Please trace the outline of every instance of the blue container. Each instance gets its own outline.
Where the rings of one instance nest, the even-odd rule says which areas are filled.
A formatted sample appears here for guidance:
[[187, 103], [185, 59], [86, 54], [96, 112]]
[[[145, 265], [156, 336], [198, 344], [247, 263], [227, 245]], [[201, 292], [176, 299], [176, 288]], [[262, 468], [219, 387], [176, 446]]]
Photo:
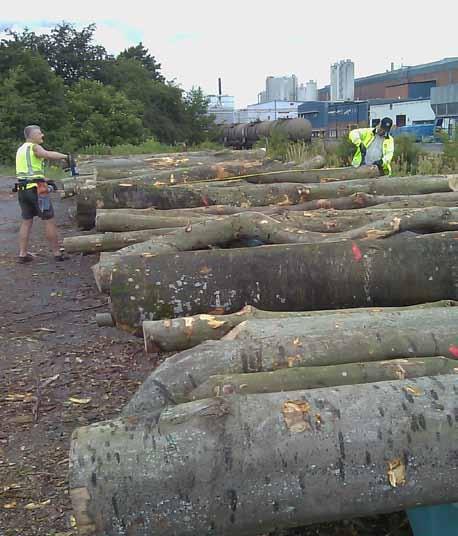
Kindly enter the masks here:
[[426, 506], [409, 509], [406, 511], [414, 536], [458, 536], [458, 503], [451, 503], [432, 506]]

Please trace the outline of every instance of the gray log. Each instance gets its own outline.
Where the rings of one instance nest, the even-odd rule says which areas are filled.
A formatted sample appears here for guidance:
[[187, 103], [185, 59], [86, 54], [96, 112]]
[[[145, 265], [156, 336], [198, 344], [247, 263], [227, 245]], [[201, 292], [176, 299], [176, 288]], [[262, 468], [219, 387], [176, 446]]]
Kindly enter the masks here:
[[258, 319], [290, 318], [299, 316], [304, 317], [337, 314], [350, 314], [366, 312], [389, 312], [400, 310], [408, 310], [414, 308], [447, 307], [458, 307], [458, 301], [444, 300], [441, 301], [397, 308], [361, 308], [315, 311], [264, 311], [249, 305], [237, 313], [222, 315], [213, 315], [203, 314], [179, 318], [153, 321], [143, 321], [143, 334], [146, 352], [156, 352], [161, 351], [166, 352], [179, 351], [193, 347], [207, 340], [219, 340], [237, 326], [247, 320]]
[[142, 322], [198, 314], [235, 313], [248, 304], [267, 310], [280, 311], [335, 309], [348, 307], [401, 306], [440, 300], [458, 298], [458, 242], [455, 232], [413, 238], [321, 243], [310, 245], [294, 244], [223, 250], [212, 250], [153, 256], [123, 256], [111, 277], [111, 291], [112, 313], [118, 326], [141, 334]]
[[382, 313], [339, 314], [306, 318], [290, 318], [274, 320], [250, 320], [238, 326], [231, 334], [238, 330], [238, 337], [219, 341], [208, 341], [196, 347], [170, 357], [151, 373], [124, 409], [124, 415], [152, 414], [166, 406], [188, 400], [191, 392], [213, 375], [271, 371], [287, 368], [332, 365], [347, 363], [377, 361], [397, 358], [439, 356], [456, 359], [458, 355], [458, 309], [454, 307]]
[[351, 385], [384, 381], [450, 374], [458, 374], [458, 361], [440, 356], [432, 357], [404, 359], [399, 359], [384, 361], [353, 363], [316, 367], [300, 367], [284, 369], [270, 372], [247, 373], [228, 375], [215, 375], [199, 386], [190, 394], [189, 399], [193, 400], [237, 394], [247, 394], [268, 393], [337, 386], [342, 385]]
[[192, 536], [210, 534], [217, 536], [247, 536], [266, 533], [271, 530], [367, 515], [392, 512], [416, 506], [458, 501], [458, 465], [456, 461], [456, 445], [458, 441], [456, 379], [453, 375], [304, 391], [209, 399], [182, 405], [162, 413], [158, 421], [133, 417], [105, 422], [78, 429], [73, 435], [70, 456], [70, 494], [80, 534], [114, 536]]

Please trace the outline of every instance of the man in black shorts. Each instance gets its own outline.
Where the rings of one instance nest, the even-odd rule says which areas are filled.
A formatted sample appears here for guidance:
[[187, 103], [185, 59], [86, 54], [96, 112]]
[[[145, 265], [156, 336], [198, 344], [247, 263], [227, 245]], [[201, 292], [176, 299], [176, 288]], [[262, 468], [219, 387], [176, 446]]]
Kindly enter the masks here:
[[49, 193], [53, 188], [47, 184], [44, 173], [44, 160], [60, 161], [68, 159], [66, 154], [45, 150], [42, 146], [44, 135], [39, 126], [35, 125], [29, 125], [24, 130], [25, 143], [18, 150], [16, 156], [16, 175], [18, 179], [18, 198], [23, 220], [19, 231], [19, 263], [25, 263], [34, 259], [28, 251], [28, 245], [34, 217], [38, 217], [44, 221], [46, 237], [50, 243], [55, 259], [60, 261], [65, 259], [59, 248], [58, 232], [54, 217], [54, 213]]

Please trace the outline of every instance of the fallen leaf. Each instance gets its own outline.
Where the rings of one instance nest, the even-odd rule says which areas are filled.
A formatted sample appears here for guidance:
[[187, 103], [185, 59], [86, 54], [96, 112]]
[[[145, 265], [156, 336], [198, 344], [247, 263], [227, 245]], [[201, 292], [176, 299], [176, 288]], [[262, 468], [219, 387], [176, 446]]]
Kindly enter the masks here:
[[70, 526], [73, 528], [77, 528], [77, 525], [75, 516], [72, 515], [70, 518]]
[[76, 404], [83, 404], [81, 405], [88, 404], [91, 400], [91, 398], [81, 398], [71, 397], [67, 400], [69, 401]]
[[4, 400], [9, 401], [30, 401], [33, 397], [32, 398], [32, 393], [26, 392], [28, 393], [13, 393], [6, 396]]
[[57, 374], [49, 378], [43, 380], [42, 387], [45, 387], [49, 385], [55, 381], [60, 377], [60, 374]]
[[190, 232], [192, 229], [192, 225], [190, 221], [187, 226], [185, 228], [185, 232]]
[[406, 392], [415, 396], [421, 396], [425, 393], [422, 390], [417, 387], [413, 386], [408, 386], [404, 387], [404, 389]]
[[56, 331], [56, 330], [43, 327], [39, 328], [36, 328], [32, 330], [35, 331], [39, 331], [55, 333]]
[[404, 463], [399, 459], [395, 459], [388, 463], [388, 469], [387, 474], [390, 485], [395, 488], [399, 486], [403, 486], [406, 482], [406, 469]]
[[17, 506], [17, 504], [14, 500], [13, 502], [4, 504], [3, 507], [5, 509], [15, 509]]
[[40, 503], [36, 503], [32, 502], [27, 504], [24, 508], [27, 510], [33, 510], [42, 508], [51, 504], [51, 500], [49, 499], [45, 501]]

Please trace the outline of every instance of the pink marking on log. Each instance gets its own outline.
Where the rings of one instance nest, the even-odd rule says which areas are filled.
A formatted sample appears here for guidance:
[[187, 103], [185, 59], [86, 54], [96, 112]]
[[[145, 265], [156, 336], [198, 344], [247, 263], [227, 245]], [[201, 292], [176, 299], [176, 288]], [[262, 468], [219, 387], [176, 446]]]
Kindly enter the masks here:
[[450, 354], [456, 359], [458, 359], [458, 346], [451, 346], [449, 349]]
[[202, 196], [202, 198], [203, 204], [207, 207], [209, 206], [208, 197], [206, 196]]
[[360, 249], [356, 244], [352, 244], [352, 250], [355, 261], [357, 262], [361, 261], [362, 257], [362, 254]]

